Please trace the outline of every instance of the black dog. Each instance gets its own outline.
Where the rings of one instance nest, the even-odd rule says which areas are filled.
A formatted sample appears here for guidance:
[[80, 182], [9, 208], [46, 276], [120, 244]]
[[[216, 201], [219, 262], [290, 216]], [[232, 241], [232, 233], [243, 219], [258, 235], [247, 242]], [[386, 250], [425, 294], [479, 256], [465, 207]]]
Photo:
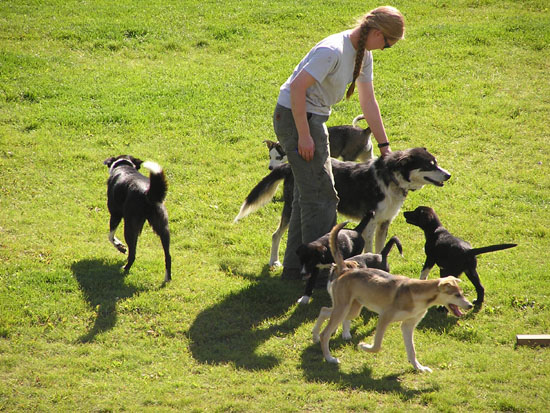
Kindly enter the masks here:
[[[310, 276], [306, 283], [305, 294], [297, 301], [301, 304], [307, 304], [312, 296], [313, 291], [319, 272], [318, 264], [329, 264], [335, 262], [329, 247], [329, 240], [330, 234], [329, 232], [316, 240], [307, 244], [302, 244], [296, 251], [300, 259], [302, 265]], [[344, 258], [348, 258], [357, 255], [362, 252], [365, 242], [362, 234], [369, 222], [374, 216], [374, 211], [369, 211], [354, 229], [346, 229], [339, 231], [337, 239], [339, 250]]]
[[484, 300], [484, 290], [476, 269], [477, 263], [476, 255], [515, 247], [518, 244], [500, 244], [479, 248], [472, 248], [469, 243], [453, 235], [444, 227], [433, 209], [425, 206], [420, 206], [413, 211], [403, 212], [407, 223], [420, 227], [424, 231], [426, 239], [425, 248], [426, 258], [420, 278], [425, 280], [435, 264], [439, 265], [441, 277], [452, 276], [458, 277], [464, 272], [475, 287], [478, 299], [473, 302], [480, 307]]
[[[167, 190], [167, 182], [162, 168], [154, 162], [146, 162], [127, 155], [108, 158], [103, 163], [109, 167], [109, 174], [107, 196], [110, 215], [110, 227], [109, 240], [120, 252], [125, 253], [127, 248], [115, 237], [115, 231], [124, 217], [124, 235], [128, 248], [128, 260], [123, 270], [129, 271], [135, 260], [137, 241], [146, 219], [155, 232], [160, 237], [165, 257], [165, 277], [164, 282], [169, 282], [171, 278], [171, 257], [169, 251], [170, 237], [167, 212], [163, 203]], [[141, 165], [150, 170], [151, 174], [149, 179], [137, 171]]]
[[403, 251], [401, 243], [397, 236], [392, 236], [379, 254], [371, 253], [366, 253], [350, 257], [344, 261], [345, 263], [356, 262], [356, 267], [365, 268], [374, 268], [382, 270], [390, 273], [390, 268], [387, 261], [387, 257], [394, 245], [397, 247], [401, 255], [403, 255]]

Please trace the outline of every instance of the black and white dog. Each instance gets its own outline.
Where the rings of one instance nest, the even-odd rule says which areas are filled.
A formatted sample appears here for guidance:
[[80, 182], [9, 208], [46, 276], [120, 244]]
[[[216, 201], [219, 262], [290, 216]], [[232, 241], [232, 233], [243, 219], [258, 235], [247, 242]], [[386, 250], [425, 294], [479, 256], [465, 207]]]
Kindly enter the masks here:
[[[364, 118], [363, 114], [353, 118], [352, 125], [343, 125], [328, 127], [330, 152], [332, 158], [341, 158], [345, 161], [353, 161], [358, 160], [363, 162], [368, 160], [374, 158], [372, 141], [371, 140], [371, 131], [369, 127], [365, 129], [358, 127], [357, 123]], [[279, 142], [265, 140], [264, 143], [268, 146], [270, 160], [269, 165], [270, 170], [282, 164], [287, 162], [286, 154]]]
[[[120, 252], [125, 253], [126, 249], [122, 242], [115, 237], [115, 232], [122, 219], [124, 219], [124, 235], [128, 248], [128, 259], [124, 269], [127, 273], [135, 261], [137, 241], [146, 219], [160, 237], [165, 257], [165, 277], [164, 282], [169, 282], [171, 278], [171, 257], [169, 251], [170, 237], [167, 212], [163, 203], [167, 190], [167, 183], [163, 170], [157, 163], [149, 161], [146, 162], [128, 155], [108, 158], [103, 163], [109, 167], [109, 176], [107, 184], [107, 201], [110, 214], [110, 227], [109, 240]], [[141, 165], [151, 172], [150, 179], [138, 172]]]
[[[313, 292], [319, 272], [319, 265], [334, 263], [334, 259], [329, 246], [329, 241], [330, 233], [327, 233], [316, 240], [309, 243], [300, 245], [296, 252], [300, 259], [301, 265], [310, 276], [307, 281], [304, 294], [297, 302], [301, 304], [308, 304]], [[360, 254], [364, 247], [365, 242], [362, 234], [368, 224], [373, 219], [374, 213], [369, 211], [354, 229], [343, 229], [339, 232], [336, 240], [339, 249], [344, 259]]]
[[[339, 212], [357, 221], [361, 220], [368, 211], [374, 211], [375, 215], [363, 234], [365, 238], [365, 252], [373, 252], [373, 242], [376, 234], [375, 252], [380, 252], [384, 246], [389, 226], [399, 211], [409, 191], [418, 190], [428, 183], [440, 187], [451, 177], [450, 173], [439, 167], [434, 156], [424, 148], [414, 148], [405, 150], [392, 152], [386, 156], [360, 163], [331, 160], [336, 190], [340, 199], [338, 206]], [[275, 168], [254, 187], [243, 203], [235, 222], [254, 212], [271, 200], [280, 182], [285, 179], [283, 215], [277, 231], [272, 235], [270, 266], [280, 265], [278, 254], [280, 239], [288, 227], [291, 212], [292, 192], [287, 189], [288, 184], [293, 181], [290, 165], [283, 164]]]

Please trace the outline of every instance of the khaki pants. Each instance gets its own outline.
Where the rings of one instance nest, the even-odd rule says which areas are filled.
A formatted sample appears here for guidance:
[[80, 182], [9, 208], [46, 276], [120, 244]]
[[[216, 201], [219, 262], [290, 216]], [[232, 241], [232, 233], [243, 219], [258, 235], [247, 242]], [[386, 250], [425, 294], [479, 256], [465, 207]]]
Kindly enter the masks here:
[[336, 210], [339, 199], [335, 190], [331, 164], [327, 128], [325, 123], [329, 116], [324, 116], [308, 113], [308, 121], [311, 135], [315, 144], [314, 158], [308, 163], [297, 153], [298, 136], [291, 110], [277, 104], [273, 117], [274, 129], [279, 141], [285, 151], [292, 169], [295, 183], [291, 217], [289, 227], [287, 244], [283, 264], [284, 268], [300, 268], [300, 263], [296, 251], [301, 244], [311, 242], [330, 231], [336, 222]]

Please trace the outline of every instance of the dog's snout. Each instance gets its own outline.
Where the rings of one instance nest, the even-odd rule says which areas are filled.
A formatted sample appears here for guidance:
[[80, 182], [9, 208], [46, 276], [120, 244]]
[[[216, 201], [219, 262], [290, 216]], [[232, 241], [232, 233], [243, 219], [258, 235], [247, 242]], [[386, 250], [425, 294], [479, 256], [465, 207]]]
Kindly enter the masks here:
[[440, 168], [441, 171], [444, 177], [444, 179], [445, 181], [451, 178], [451, 173], [446, 170], [442, 168]]

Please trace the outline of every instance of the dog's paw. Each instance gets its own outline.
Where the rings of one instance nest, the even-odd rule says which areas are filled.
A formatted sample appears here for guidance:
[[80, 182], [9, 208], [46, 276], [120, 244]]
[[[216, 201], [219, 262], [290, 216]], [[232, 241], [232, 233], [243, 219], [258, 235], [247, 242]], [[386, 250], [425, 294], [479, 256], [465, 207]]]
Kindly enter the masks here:
[[282, 266], [282, 263], [278, 260], [277, 260], [273, 262], [270, 261], [269, 265], [271, 270], [272, 269], [277, 268]]
[[340, 363], [339, 359], [331, 356], [329, 356], [325, 358], [327, 362], [334, 364], [338, 364]]
[[417, 364], [417, 365], [413, 367], [418, 371], [421, 372], [426, 372], [431, 373], [433, 372], [432, 369], [426, 366], [423, 366], [418, 363]]
[[350, 332], [344, 331], [342, 333], [342, 339], [348, 341], [352, 339], [352, 336]]
[[297, 303], [304, 305], [308, 304], [311, 298], [312, 297], [306, 296], [305, 295], [298, 299]]
[[378, 352], [378, 349], [376, 349], [375, 350], [374, 345], [370, 345], [362, 342], [358, 344], [358, 348], [364, 351], [371, 352]]
[[124, 254], [127, 252], [127, 249], [125, 245], [121, 243], [119, 244], [115, 244], [116, 249], [120, 252]]
[[314, 343], [319, 343], [320, 341], [320, 336], [318, 332], [313, 332], [312, 334], [312, 338]]

